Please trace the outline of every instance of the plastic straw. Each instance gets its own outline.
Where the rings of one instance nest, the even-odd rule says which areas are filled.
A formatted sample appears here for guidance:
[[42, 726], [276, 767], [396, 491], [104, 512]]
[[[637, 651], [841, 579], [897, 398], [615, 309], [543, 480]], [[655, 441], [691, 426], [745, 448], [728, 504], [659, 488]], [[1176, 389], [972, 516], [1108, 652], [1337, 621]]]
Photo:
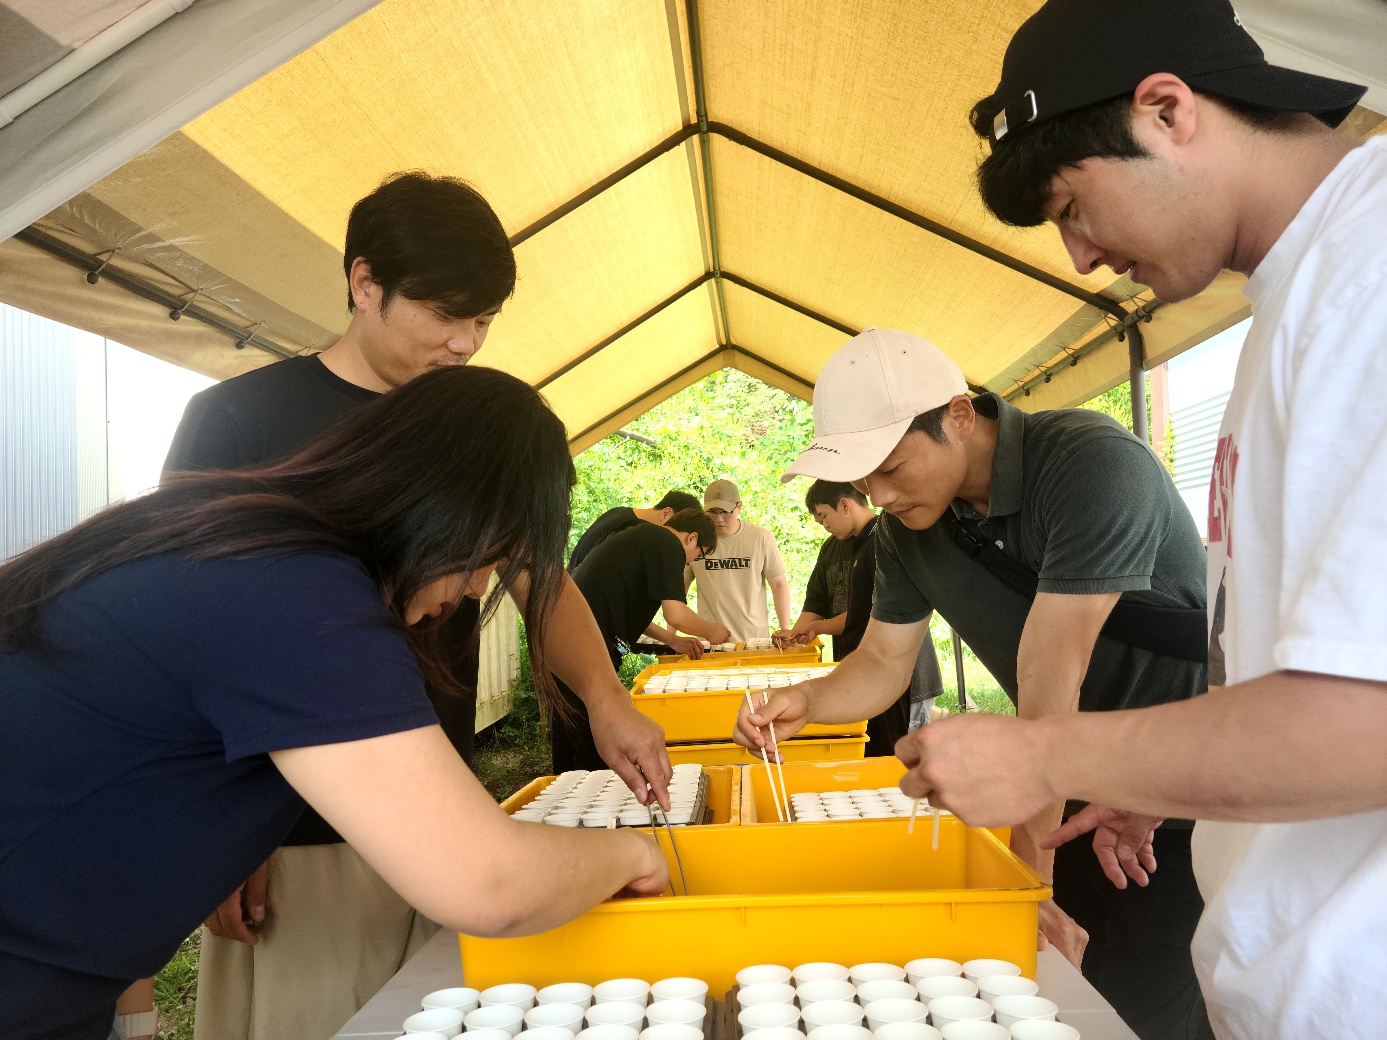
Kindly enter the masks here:
[[[769, 725], [773, 749], [777, 755], [776, 770], [779, 776], [781, 794], [786, 810], [787, 820], [790, 814], [790, 803], [783, 773], [783, 767], [778, 750], [778, 743], [775, 732], [773, 720]], [[763, 708], [769, 704], [769, 692], [764, 693]]]
[[[767, 773], [768, 780], [776, 810], [779, 823], [787, 821], [782, 811], [779, 794], [776, 789], [774, 777], [772, 773], [766, 748], [762, 745], [761, 752]], [[744, 695], [751, 713], [756, 711], [749, 691], [745, 691]]]

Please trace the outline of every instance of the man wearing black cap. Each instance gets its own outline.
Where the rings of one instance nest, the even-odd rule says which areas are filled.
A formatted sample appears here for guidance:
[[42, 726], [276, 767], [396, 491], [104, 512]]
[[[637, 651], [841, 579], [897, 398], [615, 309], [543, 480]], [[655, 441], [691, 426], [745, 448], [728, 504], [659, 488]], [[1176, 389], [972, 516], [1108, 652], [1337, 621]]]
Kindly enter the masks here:
[[1017, 823], [1057, 796], [1095, 802], [1054, 837], [1066, 841], [1092, 828], [1115, 884], [1144, 879], [1140, 848], [1161, 816], [1195, 816], [1194, 862], [1206, 907], [1192, 950], [1215, 1030], [1221, 1040], [1365, 1039], [1383, 1036], [1387, 995], [1380, 983], [1387, 965], [1387, 591], [1373, 562], [1387, 558], [1387, 408], [1345, 397], [1344, 390], [1387, 386], [1387, 247], [1387, 138], [1361, 144], [1332, 131], [1365, 93], [1357, 86], [1269, 66], [1226, 0], [1050, 0], [1012, 37], [997, 90], [973, 109], [973, 127], [992, 144], [978, 175], [983, 199], [996, 216], [1015, 225], [1055, 223], [1081, 275], [1106, 265], [1174, 303], [1200, 293], [1223, 268], [1245, 273], [1254, 316], [1222, 423], [1210, 494], [1208, 573], [1211, 693], [1182, 703], [1034, 721], [976, 717], [949, 721], [904, 738], [897, 752], [912, 769], [902, 785], [910, 795], [931, 795], [975, 825]]

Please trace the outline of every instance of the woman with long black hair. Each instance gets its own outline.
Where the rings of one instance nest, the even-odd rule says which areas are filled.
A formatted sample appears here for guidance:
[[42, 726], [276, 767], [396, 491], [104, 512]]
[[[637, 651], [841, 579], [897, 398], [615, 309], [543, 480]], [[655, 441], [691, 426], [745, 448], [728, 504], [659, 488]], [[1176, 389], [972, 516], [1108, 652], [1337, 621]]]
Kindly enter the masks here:
[[431, 634], [462, 596], [483, 596], [492, 572], [521, 595], [541, 703], [553, 704], [543, 638], [561, 589], [572, 470], [563, 426], [531, 387], [492, 369], [455, 368], [426, 375], [364, 407], [327, 436], [287, 461], [253, 471], [187, 475], [148, 495], [116, 506], [0, 567], [0, 1035], [10, 1040], [106, 1038], [116, 998], [130, 981], [156, 972], [191, 931], [272, 852], [308, 801], [409, 903], [444, 926], [479, 935], [521, 935], [552, 928], [620, 890], [657, 895], [668, 881], [663, 857], [650, 839], [633, 831], [590, 832], [515, 823], [502, 813], [444, 738], [424, 690], [424, 678], [447, 684]]

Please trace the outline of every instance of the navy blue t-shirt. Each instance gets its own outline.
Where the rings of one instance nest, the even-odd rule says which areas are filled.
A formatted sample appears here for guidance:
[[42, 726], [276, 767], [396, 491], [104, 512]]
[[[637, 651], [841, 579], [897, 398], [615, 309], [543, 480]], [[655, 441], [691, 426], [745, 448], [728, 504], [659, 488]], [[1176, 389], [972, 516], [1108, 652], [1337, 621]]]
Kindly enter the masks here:
[[47, 654], [0, 652], [0, 1034], [8, 1038], [73, 1021], [113, 1003], [130, 981], [155, 974], [193, 930], [275, 850], [305, 806], [268, 758], [270, 751], [356, 740], [432, 725], [437, 719], [405, 635], [359, 561], [343, 555], [303, 553], [279, 557], [196, 562], [168, 554], [117, 567], [61, 595], [44, 615], [45, 630], [57, 649]]

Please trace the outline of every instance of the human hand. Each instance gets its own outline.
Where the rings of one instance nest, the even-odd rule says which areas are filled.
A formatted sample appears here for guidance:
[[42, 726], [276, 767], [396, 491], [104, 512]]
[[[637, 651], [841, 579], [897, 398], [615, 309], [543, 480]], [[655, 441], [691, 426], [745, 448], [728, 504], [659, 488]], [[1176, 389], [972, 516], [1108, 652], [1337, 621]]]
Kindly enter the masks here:
[[[807, 682], [783, 690], [771, 696], [766, 704], [757, 707], [754, 713], [748, 708], [745, 698], [740, 706], [733, 737], [735, 742], [756, 752], [765, 747], [769, 750], [769, 726], [773, 721], [776, 725], [775, 739], [777, 744], [797, 734], [807, 722], [810, 695]], [[754, 705], [763, 699], [769, 691], [753, 691], [750, 696]]]
[[691, 660], [700, 660], [704, 652], [702, 645], [697, 638], [676, 636], [669, 639], [668, 643], [671, 649], [686, 656]]
[[663, 809], [670, 810], [668, 785], [672, 775], [672, 769], [665, 746], [664, 730], [649, 717], [636, 710], [628, 697], [603, 699], [596, 707], [589, 703], [589, 719], [595, 746], [603, 761], [621, 777], [642, 804], [646, 804], [652, 792]]
[[1052, 900], [1045, 900], [1038, 905], [1039, 919], [1038, 950], [1043, 950], [1052, 945], [1076, 968], [1081, 969], [1084, 951], [1089, 941], [1089, 934]]
[[1063, 799], [1050, 785], [1046, 745], [1040, 738], [1046, 721], [1028, 721], [1005, 716], [969, 712], [916, 730], [899, 739], [894, 753], [910, 769], [899, 785], [912, 798], [929, 798], [930, 804], [949, 809], [971, 826], [991, 827], [1017, 825], [1034, 817], [1047, 806]]
[[265, 919], [267, 907], [268, 866], [267, 862], [259, 867], [244, 884], [236, 889], [204, 922], [211, 934], [221, 938], [256, 946], [259, 940], [257, 929]]
[[1163, 818], [1133, 813], [1091, 803], [1073, 816], [1041, 843], [1041, 848], [1052, 849], [1090, 831], [1094, 832], [1093, 849], [1106, 876], [1120, 890], [1126, 890], [1128, 877], [1144, 888], [1149, 882], [1149, 874], [1155, 872], [1157, 864], [1152, 843], [1155, 829], [1165, 822]]
[[793, 644], [793, 630], [780, 629], [772, 633], [771, 637], [772, 645], [779, 649]]
[[706, 637], [712, 645], [716, 645], [729, 642], [731, 641], [731, 633], [729, 628], [721, 623], [711, 622], [711, 634]]
[[619, 832], [624, 835], [628, 834], [640, 840], [636, 855], [640, 858], [639, 874], [625, 885], [613, 898], [637, 898], [658, 896], [671, 886], [667, 862], [657, 840], [652, 836], [631, 828]]

